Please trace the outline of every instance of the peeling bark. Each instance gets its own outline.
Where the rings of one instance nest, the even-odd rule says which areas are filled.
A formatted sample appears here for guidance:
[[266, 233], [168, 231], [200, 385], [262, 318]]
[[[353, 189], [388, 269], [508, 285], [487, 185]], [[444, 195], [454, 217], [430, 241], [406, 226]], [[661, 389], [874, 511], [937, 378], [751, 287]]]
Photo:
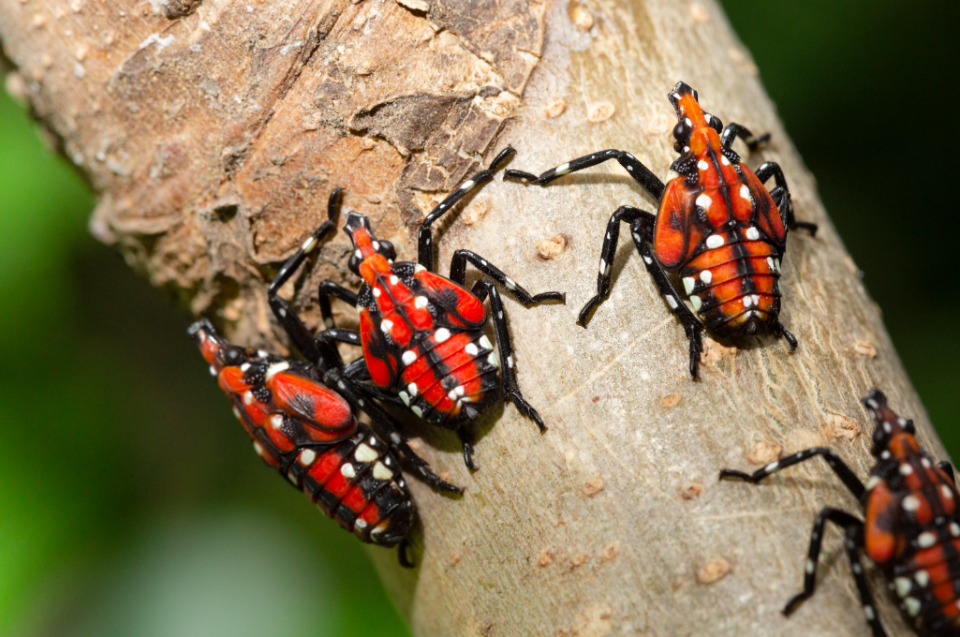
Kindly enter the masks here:
[[[817, 238], [793, 234], [784, 263], [785, 323], [802, 341], [794, 355], [770, 336], [723, 344], [707, 339], [699, 383], [686, 373], [686, 340], [629, 246], [620, 247], [614, 291], [585, 331], [574, 324], [577, 310], [593, 293], [603, 227], [611, 211], [622, 202], [655, 209], [618, 167], [598, 168], [545, 190], [497, 182], [475, 197], [458, 218], [442, 224], [439, 264], [445, 264], [456, 247], [470, 246], [534, 291], [567, 290], [569, 305], [529, 309], [508, 301], [522, 388], [551, 428], [543, 437], [510, 406], [486, 419], [477, 448], [480, 472], [467, 474], [452, 436], [422, 427], [419, 447], [439, 471], [469, 490], [461, 500], [442, 497], [411, 480], [424, 523], [420, 568], [402, 572], [387, 551], [371, 550], [389, 590], [416, 635], [869, 635], [837, 534], [829, 537], [817, 594], [788, 621], [778, 610], [800, 586], [808, 533], [816, 511], [826, 503], [858, 509], [826, 467], [811, 462], [754, 487], [715, 481], [720, 467], [750, 468], [809, 445], [830, 445], [863, 476], [870, 466], [868, 419], [857, 400], [870, 386], [882, 386], [899, 412], [916, 419], [921, 441], [939, 458], [946, 458], [879, 319], [756, 75], [756, 69], [714, 3], [643, 0], [444, 2], [437, 0], [273, 0], [262, 2], [163, 0], [139, 3], [104, 0], [0, 0], [0, 37], [37, 117], [100, 194], [90, 228], [153, 282], [178, 294], [194, 313], [214, 315], [236, 341], [287, 351], [266, 305], [266, 284], [278, 265], [322, 219], [326, 198], [335, 185], [346, 188], [346, 207], [370, 216], [380, 236], [394, 241], [402, 258], [414, 258], [414, 229], [427, 210], [495, 150], [512, 143], [520, 151], [514, 167], [537, 171], [602, 147], [627, 149], [661, 175], [675, 157], [669, 135], [674, 119], [665, 94], [679, 78], [696, 87], [710, 113], [774, 135], [761, 159], [780, 161], [791, 184], [798, 217], [822, 225]], [[315, 285], [323, 277], [356, 284], [346, 268], [348, 242], [342, 234], [324, 246], [315, 267], [286, 292], [316, 325]], [[879, 614], [892, 635], [909, 634], [874, 572]]]

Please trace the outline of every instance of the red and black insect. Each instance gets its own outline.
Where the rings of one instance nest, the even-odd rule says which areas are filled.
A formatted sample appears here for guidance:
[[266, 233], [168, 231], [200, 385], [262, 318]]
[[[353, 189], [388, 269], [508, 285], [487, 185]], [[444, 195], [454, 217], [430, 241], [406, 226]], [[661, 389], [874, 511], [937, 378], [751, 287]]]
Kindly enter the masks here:
[[757, 483], [774, 472], [820, 455], [865, 508], [865, 521], [841, 509], [826, 507], [819, 513], [814, 524], [806, 565], [803, 591], [790, 600], [783, 611], [788, 615], [814, 592], [816, 567], [826, 522], [832, 522], [844, 530], [847, 550], [866, 617], [876, 637], [887, 635], [877, 617], [859, 559], [858, 549], [863, 551], [885, 574], [900, 600], [902, 609], [919, 631], [932, 637], [960, 636], [960, 515], [953, 466], [947, 462], [936, 464], [917, 444], [913, 422], [900, 417], [888, 407], [885, 394], [873, 389], [863, 401], [870, 411], [875, 423], [872, 454], [878, 459], [865, 486], [842, 460], [827, 448], [811, 448], [770, 464], [751, 475], [733, 470], [723, 470], [719, 476]]
[[[318, 342], [338, 341], [363, 346], [363, 367], [348, 365], [347, 376], [354, 380], [370, 378], [374, 385], [358, 384], [358, 388], [374, 398], [392, 400], [409, 408], [416, 416], [459, 433], [466, 465], [473, 470], [471, 437], [464, 427], [498, 400], [498, 389], [543, 431], [545, 427], [539, 414], [523, 397], [516, 380], [515, 363], [498, 284], [526, 307], [550, 300], [563, 302], [564, 295], [555, 291], [532, 295], [474, 251], [458, 250], [453, 255], [449, 279], [435, 273], [431, 225], [473, 189], [490, 181], [494, 173], [514, 151], [509, 147], [497, 155], [489, 169], [481, 171], [462, 184], [427, 215], [420, 228], [418, 263], [397, 262], [393, 245], [374, 236], [367, 217], [350, 212], [343, 229], [350, 236], [355, 250], [349, 261], [349, 268], [364, 280], [358, 294], [329, 280], [320, 285], [320, 306], [328, 328], [319, 335]], [[360, 332], [333, 328], [329, 297], [336, 297], [359, 309]], [[469, 291], [464, 287], [467, 262], [488, 278], [479, 278]], [[491, 319], [497, 340], [496, 350], [483, 329]], [[489, 316], [483, 304], [488, 296], [490, 300]]]
[[[756, 139], [748, 129], [733, 122], [724, 129], [721, 120], [703, 111], [696, 91], [680, 81], [668, 95], [680, 120], [673, 131], [678, 158], [671, 167], [665, 186], [652, 172], [627, 151], [605, 150], [567, 162], [538, 176], [514, 169], [506, 171], [506, 178], [519, 178], [535, 184], [546, 184], [562, 176], [615, 158], [659, 204], [657, 215], [629, 206], [620, 206], [610, 218], [601, 253], [597, 294], [582, 309], [577, 323], [585, 327], [594, 309], [610, 294], [611, 272], [622, 222], [629, 223], [632, 237], [649, 273], [684, 328], [690, 342], [690, 372], [696, 378], [702, 346], [701, 331], [704, 327], [720, 337], [734, 337], [768, 331], [785, 338], [793, 352], [798, 341], [778, 320], [781, 300], [780, 265], [786, 244], [787, 230], [802, 227], [815, 234], [816, 225], [795, 220], [789, 191], [781, 167], [769, 161], [753, 173], [730, 147], [737, 136], [744, 140], [752, 153], [765, 143], [769, 134]], [[682, 300], [667, 272], [678, 274], [692, 307], [702, 318], [702, 323]], [[769, 193], [762, 184], [773, 176], [777, 186]]]

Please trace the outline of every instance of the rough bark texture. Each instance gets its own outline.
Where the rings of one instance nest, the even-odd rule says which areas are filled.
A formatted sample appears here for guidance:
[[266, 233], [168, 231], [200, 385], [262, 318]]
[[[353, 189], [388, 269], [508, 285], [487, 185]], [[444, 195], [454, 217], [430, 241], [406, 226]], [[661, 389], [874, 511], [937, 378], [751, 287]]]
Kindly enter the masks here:
[[[402, 572], [390, 551], [372, 550], [389, 590], [416, 635], [868, 635], [838, 533], [830, 532], [817, 595], [787, 621], [778, 610], [800, 585], [809, 530], [816, 511], [825, 504], [859, 508], [823, 464], [811, 461], [756, 487], [716, 481], [720, 467], [750, 469], [796, 449], [829, 444], [863, 476], [870, 466], [868, 417], [857, 401], [872, 385], [886, 389], [895, 408], [917, 420], [922, 442], [940, 459], [945, 456], [851, 262], [815, 194], [814, 185], [780, 125], [749, 58], [714, 3], [652, 0], [452, 2], [445, 0], [149, 0], [0, 0], [0, 37], [17, 72], [7, 84], [28, 97], [38, 117], [101, 196], [90, 227], [155, 283], [177, 293], [194, 312], [214, 315], [236, 341], [287, 350], [267, 308], [265, 280], [323, 216], [324, 202], [334, 185], [347, 188], [346, 207], [371, 216], [380, 236], [394, 240], [403, 258], [414, 258], [413, 231], [426, 210], [494, 150], [512, 143], [520, 151], [514, 167], [538, 171], [589, 151], [612, 147], [629, 150], [661, 175], [675, 157], [668, 134], [675, 120], [665, 94], [679, 78], [697, 88], [709, 112], [774, 136], [762, 158], [781, 162], [790, 181], [799, 218], [820, 223], [820, 235], [792, 234], [784, 265], [785, 323], [802, 341], [795, 355], [770, 336], [721, 345], [708, 339], [699, 383], [686, 374], [687, 340], [631, 249], [623, 244], [615, 262], [615, 290], [586, 330], [575, 325], [576, 310], [593, 294], [601, 239], [609, 213], [622, 202], [655, 209], [618, 167], [599, 168], [543, 190], [497, 180], [444, 227], [438, 263], [446, 264], [453, 249], [469, 245], [533, 291], [566, 290], [569, 305], [526, 309], [508, 300], [521, 387], [551, 428], [542, 436], [510, 406], [485, 421], [477, 448], [481, 471], [468, 475], [452, 437], [423, 428], [420, 448], [440, 472], [469, 489], [461, 500], [442, 497], [412, 480], [423, 522], [421, 567]], [[314, 286], [324, 276], [356, 284], [346, 270], [348, 244], [342, 234], [322, 248], [316, 267], [287, 290], [315, 322]], [[877, 573], [872, 573], [881, 616], [893, 635], [908, 634]]]

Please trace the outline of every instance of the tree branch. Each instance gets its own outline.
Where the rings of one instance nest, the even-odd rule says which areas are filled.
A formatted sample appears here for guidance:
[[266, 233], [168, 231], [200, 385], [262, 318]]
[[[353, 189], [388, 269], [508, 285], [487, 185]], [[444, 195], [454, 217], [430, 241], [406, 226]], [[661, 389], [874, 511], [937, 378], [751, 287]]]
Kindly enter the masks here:
[[[336, 185], [346, 188], [345, 207], [370, 216], [379, 236], [394, 241], [402, 258], [414, 258], [414, 230], [424, 213], [493, 151], [511, 143], [520, 151], [513, 167], [538, 171], [596, 149], [624, 148], [662, 175], [675, 157], [669, 135], [674, 119], [665, 93], [681, 78], [696, 88], [710, 113], [773, 134], [772, 147], [750, 162], [779, 161], [790, 183], [798, 218], [821, 224], [817, 238], [793, 233], [783, 266], [784, 322], [801, 341], [795, 355], [770, 335], [722, 345], [708, 338], [699, 383], [688, 378], [686, 341], [632, 249], [624, 244], [614, 264], [615, 289], [585, 330], [575, 324], [577, 310], [593, 293], [605, 220], [620, 203], [656, 209], [618, 167], [597, 168], [545, 190], [498, 181], [479, 194], [440, 236], [440, 264], [464, 246], [501, 265], [530, 291], [567, 290], [569, 305], [526, 309], [508, 300], [521, 387], [550, 428], [543, 436], [510, 405], [485, 423], [477, 448], [480, 472], [467, 474], [453, 438], [422, 427], [421, 451], [445, 477], [469, 489], [461, 500], [446, 498], [411, 480], [424, 526], [420, 569], [401, 571], [388, 551], [371, 550], [388, 588], [417, 635], [868, 635], [847, 563], [842, 556], [820, 568], [818, 593], [787, 620], [778, 611], [801, 584], [807, 537], [816, 512], [824, 503], [860, 511], [826, 467], [811, 462], [757, 486], [716, 482], [721, 467], [749, 469], [801, 448], [827, 444], [864, 476], [870, 467], [868, 418], [857, 401], [872, 385], [884, 388], [898, 412], [916, 419], [921, 440], [938, 459], [946, 457], [899, 363], [885, 330], [756, 76], [756, 69], [715, 4], [654, 0], [447, 2], [441, 0], [165, 1], [138, 4], [105, 0], [0, 0], [0, 35], [38, 118], [100, 194], [90, 228], [154, 282], [180, 296], [193, 312], [213, 315], [235, 341], [287, 351], [266, 305], [266, 283], [278, 265], [322, 219], [326, 198]], [[346, 269], [349, 242], [341, 235], [323, 247], [316, 267], [286, 292], [317, 326], [316, 283], [324, 277], [356, 285]], [[877, 573], [871, 573], [881, 619], [893, 635], [908, 634]], [[824, 545], [833, 557], [842, 555], [839, 533]]]

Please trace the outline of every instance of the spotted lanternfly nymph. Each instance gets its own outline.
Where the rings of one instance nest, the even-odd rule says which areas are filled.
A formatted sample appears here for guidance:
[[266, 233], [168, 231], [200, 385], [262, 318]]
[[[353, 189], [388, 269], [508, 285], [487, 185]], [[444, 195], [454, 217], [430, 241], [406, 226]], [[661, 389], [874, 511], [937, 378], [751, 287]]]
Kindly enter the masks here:
[[719, 476], [756, 483], [773, 473], [816, 456], [822, 456], [848, 489], [859, 499], [865, 510], [864, 522], [842, 509], [826, 507], [819, 513], [814, 524], [805, 572], [803, 591], [790, 600], [783, 611], [787, 615], [814, 593], [816, 567], [826, 522], [832, 522], [844, 530], [847, 550], [866, 618], [876, 637], [885, 637], [886, 633], [878, 620], [859, 558], [859, 549], [883, 570], [900, 601], [900, 606], [918, 630], [932, 637], [960, 636], [960, 514], [957, 507], [958, 494], [952, 465], [946, 461], [936, 464], [917, 444], [913, 422], [900, 417], [888, 407], [885, 394], [873, 389], [863, 401], [870, 411], [875, 423], [872, 454], [878, 459], [865, 486], [847, 465], [828, 448], [811, 448], [772, 463], [752, 474], [724, 469]]
[[[371, 397], [402, 404], [420, 418], [459, 433], [467, 466], [473, 470], [471, 435], [464, 427], [498, 400], [498, 391], [544, 431], [546, 427], [538, 413], [523, 397], [518, 386], [512, 347], [498, 284], [527, 308], [545, 301], [564, 301], [564, 295], [555, 291], [532, 295], [480, 255], [467, 250], [458, 250], [453, 254], [449, 279], [435, 273], [431, 225], [473, 189], [490, 181], [494, 173], [514, 151], [509, 147], [497, 155], [489, 169], [480, 171], [462, 184], [428, 214], [420, 227], [418, 263], [393, 261], [397, 256], [391, 243], [375, 238], [367, 217], [349, 212], [344, 228], [355, 246], [348, 267], [364, 280], [358, 294], [329, 280], [320, 286], [320, 306], [328, 328], [319, 335], [318, 341], [336, 341], [362, 346], [364, 367], [349, 366], [348, 375], [355, 379], [368, 378], [373, 381]], [[329, 298], [334, 296], [359, 309], [360, 332], [334, 328]], [[468, 291], [464, 286], [468, 262], [483, 274]], [[496, 349], [484, 332], [488, 319], [492, 321], [497, 342]], [[490, 315], [483, 305], [489, 296]]]
[[[569, 161], [538, 176], [514, 169], [506, 171], [506, 178], [518, 178], [534, 184], [546, 184], [565, 175], [615, 158], [642, 188], [660, 203], [657, 215], [629, 206], [620, 206], [610, 218], [601, 251], [597, 294], [582, 308], [577, 322], [585, 328], [593, 310], [610, 294], [612, 267], [622, 222], [629, 223], [633, 241], [661, 294], [683, 325], [690, 342], [690, 373], [696, 378], [702, 349], [701, 330], [705, 328], [720, 337], [735, 337], [768, 331], [785, 338], [793, 352], [798, 341], [778, 320], [781, 300], [780, 265], [786, 244], [787, 230], [802, 227], [815, 234], [816, 225], [795, 221], [785, 177], [777, 163], [766, 162], [753, 173], [730, 147], [738, 136], [745, 141], [752, 153], [768, 140], [768, 134], [756, 139], [748, 129], [733, 122], [724, 129], [720, 120], [701, 109], [696, 91], [680, 81], [668, 96], [680, 120], [673, 131], [678, 158], [671, 167], [666, 185], [632, 155], [621, 150], [606, 150]], [[679, 275], [688, 299], [702, 321], [684, 304], [667, 272]], [[777, 186], [768, 192], [762, 184], [773, 177]]]

